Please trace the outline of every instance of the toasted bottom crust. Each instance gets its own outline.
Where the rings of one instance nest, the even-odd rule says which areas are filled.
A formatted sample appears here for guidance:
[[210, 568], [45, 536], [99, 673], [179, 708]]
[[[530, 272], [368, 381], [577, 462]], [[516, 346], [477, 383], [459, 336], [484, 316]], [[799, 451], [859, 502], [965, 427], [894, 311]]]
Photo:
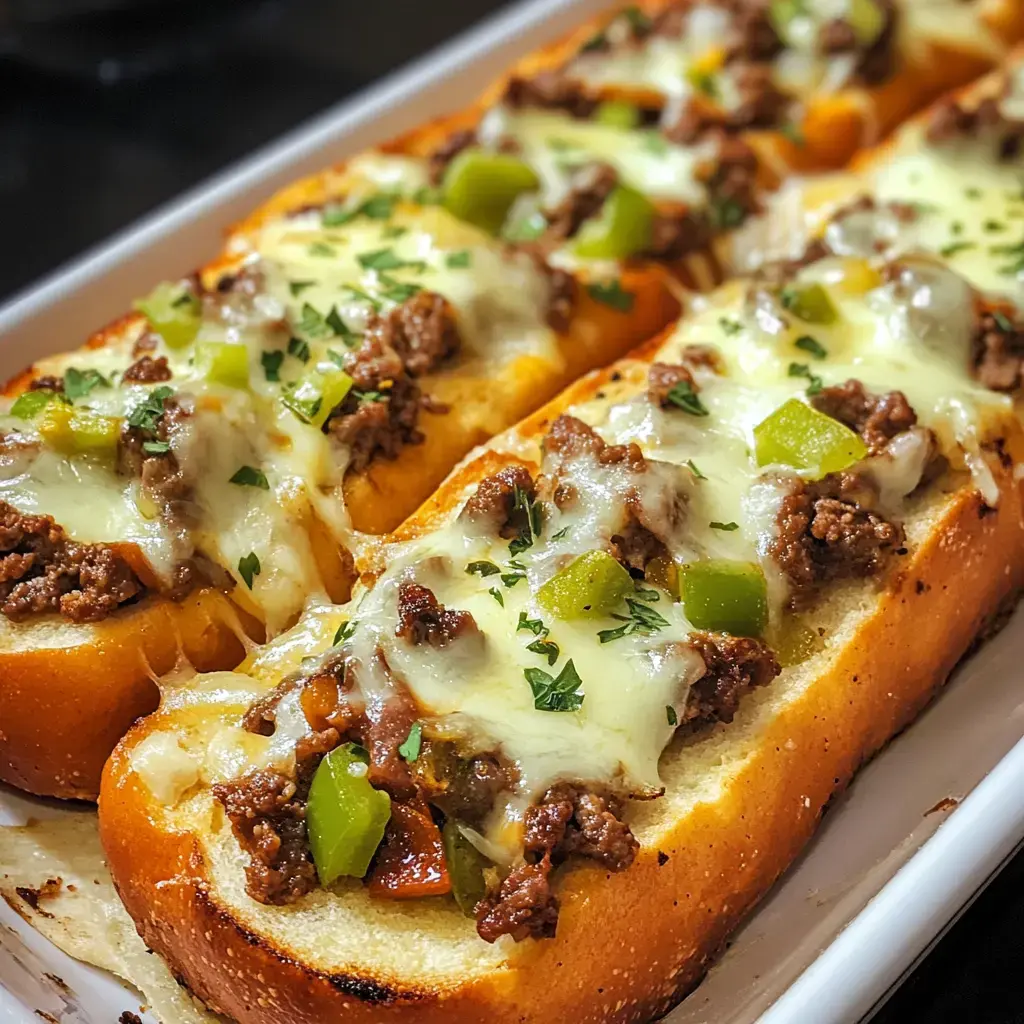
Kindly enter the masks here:
[[[397, 977], [366, 957], [327, 969], [313, 967], [274, 938], [275, 920], [254, 903], [240, 913], [217, 887], [197, 836], [172, 828], [130, 765], [131, 749], [155, 728], [167, 726], [174, 711], [162, 712], [139, 724], [115, 750], [104, 776], [100, 805], [101, 835], [116, 886], [143, 939], [212, 1007], [244, 1022], [319, 1021], [514, 1024], [573, 1021], [640, 1022], [666, 1010], [696, 985], [728, 935], [801, 851], [832, 797], [846, 786], [857, 768], [921, 710], [986, 625], [1024, 585], [1024, 518], [1018, 486], [1009, 470], [1000, 470], [1001, 500], [997, 509], [988, 509], [975, 491], [962, 487], [928, 511], [915, 547], [879, 595], [855, 587], [833, 610], [834, 645], [753, 700], [732, 724], [674, 745], [662, 760], [667, 797], [636, 809], [632, 823], [642, 850], [630, 870], [613, 876], [592, 865], [571, 866], [559, 880], [562, 912], [556, 939], [506, 946], [445, 973], [410, 959], [408, 977]], [[386, 909], [366, 922], [367, 936], [399, 945], [415, 919]], [[700, 798], [692, 794], [692, 763], [728, 765], [702, 784]], [[292, 911], [314, 933], [317, 920], [297, 906]], [[1008, 446], [1021, 456], [1019, 430]]]
[[77, 627], [53, 615], [27, 624], [4, 624], [0, 638], [0, 780], [38, 795], [70, 799], [96, 800], [103, 765], [114, 746], [136, 719], [155, 710], [160, 698], [154, 678], [169, 673], [183, 660], [204, 671], [234, 667], [245, 657], [244, 631], [259, 637], [260, 627], [218, 591], [204, 589], [177, 603], [161, 598], [149, 599], [100, 623]]

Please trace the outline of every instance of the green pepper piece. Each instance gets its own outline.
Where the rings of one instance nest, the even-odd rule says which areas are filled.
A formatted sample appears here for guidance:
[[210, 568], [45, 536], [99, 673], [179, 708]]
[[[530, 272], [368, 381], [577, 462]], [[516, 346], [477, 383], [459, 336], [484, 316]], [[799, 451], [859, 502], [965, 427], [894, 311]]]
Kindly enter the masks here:
[[885, 26], [885, 14], [876, 0], [848, 0], [848, 7], [845, 19], [852, 29], [860, 46], [869, 47], [877, 41]]
[[442, 833], [445, 859], [451, 882], [452, 893], [458, 906], [466, 916], [472, 917], [476, 906], [486, 894], [487, 886], [483, 873], [489, 862], [462, 833], [455, 820], [449, 819], [444, 825]]
[[609, 100], [599, 104], [594, 113], [594, 118], [598, 123], [609, 127], [627, 130], [633, 129], [640, 123], [641, 115], [639, 108], [634, 104], [625, 101]]
[[146, 297], [135, 302], [134, 307], [146, 316], [154, 330], [161, 335], [168, 346], [173, 349], [183, 348], [193, 342], [199, 330], [201, 317], [199, 300], [178, 283], [162, 282]]
[[496, 235], [504, 223], [514, 201], [523, 193], [537, 189], [541, 181], [531, 167], [515, 156], [470, 148], [457, 155], [447, 169], [442, 184], [442, 203], [451, 214]]
[[10, 414], [21, 419], [32, 419], [36, 416], [58, 397], [54, 391], [47, 389], [41, 389], [34, 391], [27, 391], [18, 396], [10, 408]]
[[619, 606], [627, 595], [634, 592], [634, 583], [627, 570], [609, 554], [600, 550], [593, 550], [580, 555], [539, 588], [537, 596], [540, 604], [558, 617], [565, 619], [605, 615]]
[[687, 620], [696, 628], [730, 633], [739, 636], [760, 636], [768, 622], [767, 586], [762, 570], [755, 563], [718, 559], [683, 565], [680, 572], [680, 594]]
[[626, 186], [619, 185], [611, 192], [597, 216], [585, 221], [578, 233], [573, 250], [578, 257], [597, 259], [622, 259], [649, 248], [651, 244], [655, 211], [652, 203], [641, 193]]
[[248, 351], [244, 345], [227, 343], [203, 341], [196, 344], [196, 364], [207, 379], [212, 382], [235, 388], [247, 388], [249, 383]]
[[825, 325], [835, 323], [838, 318], [838, 314], [826, 289], [818, 282], [808, 284], [794, 284], [784, 287], [779, 296], [784, 308], [805, 322]]
[[286, 391], [281, 397], [282, 402], [300, 418], [318, 428], [322, 427], [333, 409], [345, 398], [353, 384], [352, 378], [343, 371], [318, 372], [314, 371], [306, 374], [296, 382], [295, 386]]
[[328, 885], [341, 876], [363, 878], [382, 839], [391, 814], [390, 799], [387, 794], [372, 787], [367, 776], [367, 754], [353, 743], [335, 748], [323, 758], [313, 777], [306, 810], [306, 821], [311, 851], [321, 884]]
[[795, 398], [791, 398], [754, 428], [755, 450], [758, 465], [779, 464], [810, 472], [810, 479], [819, 479], [827, 475], [847, 468], [866, 456], [868, 450], [861, 438], [842, 423]]
[[120, 436], [121, 422], [119, 418], [100, 415], [87, 410], [77, 409], [60, 402], [51, 402], [40, 416], [37, 422], [39, 431], [43, 437], [53, 448], [69, 454], [106, 451], [111, 452], [116, 448]]

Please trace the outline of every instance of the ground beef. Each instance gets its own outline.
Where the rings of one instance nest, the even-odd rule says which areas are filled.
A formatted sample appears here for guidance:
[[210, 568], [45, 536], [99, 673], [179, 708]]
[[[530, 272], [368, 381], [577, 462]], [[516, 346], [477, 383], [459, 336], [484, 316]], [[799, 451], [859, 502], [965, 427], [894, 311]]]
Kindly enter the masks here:
[[683, 364], [692, 370], [704, 369], [719, 374], [724, 373], [724, 365], [720, 351], [715, 346], [700, 344], [691, 344], [684, 347], [681, 354]]
[[144, 587], [129, 565], [110, 546], [99, 544], [78, 544], [69, 540], [63, 529], [49, 516], [24, 515], [8, 503], [0, 501], [0, 612], [13, 621], [24, 621], [34, 615], [57, 612], [74, 622], [95, 622], [106, 618], [122, 605], [143, 595]]
[[[344, 368], [353, 378], [354, 386], [327, 419], [324, 429], [350, 449], [350, 467], [357, 471], [364, 469], [377, 455], [394, 460], [405, 445], [422, 443], [423, 435], [416, 427], [422, 402], [419, 385], [407, 373], [401, 358], [395, 350], [385, 343], [382, 331], [368, 332], [360, 348], [348, 356]], [[375, 401], [364, 397], [367, 392], [379, 393], [381, 397]]]
[[256, 699], [245, 712], [242, 721], [242, 728], [247, 732], [268, 737], [274, 734], [276, 727], [276, 715], [279, 704], [287, 696], [305, 685], [307, 679], [300, 675], [291, 675], [283, 680], [272, 690]]
[[408, 738], [411, 730], [418, 717], [416, 705], [406, 692], [395, 687], [397, 692], [383, 702], [369, 702], [365, 712], [369, 723], [365, 733], [364, 742], [370, 753], [370, 767], [368, 778], [374, 787], [386, 791], [394, 800], [409, 801], [417, 795], [417, 786], [407, 762], [401, 758], [398, 749]]
[[157, 349], [160, 343], [160, 336], [151, 331], [147, 330], [139, 336], [132, 346], [132, 357], [138, 358]]
[[972, 334], [972, 358], [975, 376], [984, 386], [997, 391], [1013, 391], [1020, 387], [1024, 378], [1024, 326], [1006, 314], [999, 311], [979, 310]]
[[718, 159], [700, 173], [708, 192], [713, 227], [720, 230], [737, 227], [749, 215], [758, 211], [759, 205], [757, 186], [758, 158], [754, 150], [741, 139], [723, 135], [720, 139]]
[[618, 174], [613, 167], [604, 163], [596, 162], [587, 165], [574, 175], [570, 191], [558, 205], [545, 213], [549, 225], [545, 238], [546, 242], [556, 244], [574, 236], [585, 221], [598, 213], [617, 184]]
[[877, 85], [890, 77], [895, 69], [897, 58], [897, 10], [892, 0], [874, 0], [884, 16], [883, 28], [874, 42], [867, 48], [861, 49], [855, 29], [843, 19], [834, 19], [824, 24], [819, 30], [818, 47], [821, 52], [827, 55], [856, 52], [859, 56], [854, 70], [861, 82], [870, 85]]
[[143, 383], [155, 383], [164, 382], [171, 379], [172, 373], [169, 367], [167, 358], [162, 356], [155, 359], [148, 355], [143, 355], [134, 363], [126, 369], [122, 377], [122, 382]]
[[531, 938], [549, 938], [554, 936], [557, 924], [559, 904], [551, 889], [549, 877], [551, 866], [550, 861], [545, 859], [536, 864], [523, 864], [513, 869], [505, 879], [476, 906], [477, 932], [486, 942], [494, 942], [503, 935], [511, 935], [516, 942]]
[[529, 512], [522, 501], [517, 501], [517, 494], [531, 503], [535, 497], [535, 483], [532, 475], [525, 466], [517, 464], [508, 466], [481, 481], [461, 512], [460, 518], [471, 523], [484, 524], [502, 538], [510, 539], [522, 535], [529, 526], [528, 519]]
[[655, 260], [672, 261], [680, 259], [688, 254], [704, 250], [712, 237], [710, 222], [704, 212], [681, 207], [663, 207], [656, 210], [652, 223], [651, 242], [643, 254]]
[[435, 292], [421, 291], [393, 309], [384, 316], [376, 315], [367, 326], [367, 337], [375, 336], [383, 348], [396, 351], [408, 375], [415, 377], [432, 372], [460, 350], [461, 340], [454, 310], [448, 300]]
[[527, 861], [537, 862], [549, 856], [554, 865], [573, 854], [593, 860], [612, 871], [624, 870], [632, 864], [639, 846], [628, 826], [620, 820], [621, 806], [613, 797], [601, 795], [567, 783], [560, 783], [547, 791], [541, 801], [527, 810], [524, 821], [525, 833], [524, 843]]
[[669, 364], [656, 362], [651, 365], [648, 374], [647, 397], [652, 403], [664, 408], [676, 408], [667, 396], [676, 386], [682, 383], [688, 384], [694, 391], [698, 390], [694, 382], [692, 374], [686, 366]]
[[568, 77], [561, 70], [550, 70], [529, 78], [513, 76], [507, 86], [503, 102], [514, 109], [533, 108], [561, 110], [576, 118], [589, 118], [600, 102], [588, 95], [582, 83]]
[[876, 455], [882, 452], [894, 437], [914, 427], [917, 421], [916, 414], [901, 391], [895, 391], [880, 395], [875, 395], [867, 391], [859, 380], [851, 379], [842, 384], [825, 388], [811, 399], [812, 405], [817, 409], [838, 420], [860, 435], [871, 454]]
[[32, 391], [47, 390], [59, 393], [63, 393], [64, 387], [64, 382], [62, 377], [51, 375], [44, 375], [30, 381], [27, 390]]
[[322, 757], [337, 745], [339, 738], [335, 729], [302, 738], [296, 746], [296, 774], [294, 779], [273, 769], [259, 769], [231, 782], [215, 784], [213, 794], [223, 805], [237, 840], [251, 861], [245, 868], [247, 893], [261, 904], [288, 905], [318, 886], [317, 875], [309, 848], [305, 816], [310, 783]]
[[449, 165], [453, 159], [466, 149], [476, 144], [477, 136], [475, 131], [467, 129], [457, 131], [448, 136], [442, 144], [430, 154], [428, 161], [429, 174], [431, 182], [435, 185], [440, 184]]
[[819, 585], [830, 580], [871, 576], [879, 572], [892, 552], [899, 547], [903, 539], [902, 528], [843, 496], [843, 482], [841, 476], [833, 475], [815, 483], [799, 481], [782, 501], [777, 519], [778, 537], [772, 542], [771, 553], [789, 580], [791, 587], [791, 605], [800, 607], [809, 603]]
[[772, 24], [769, 12], [771, 4], [765, 0], [745, 0], [732, 5], [733, 12], [734, 37], [729, 46], [730, 56], [751, 61], [770, 61], [782, 50], [783, 45]]
[[172, 396], [165, 400], [163, 412], [157, 420], [153, 430], [125, 425], [119, 439], [117, 457], [118, 471], [124, 476], [139, 477], [145, 490], [163, 510], [166, 517], [173, 523], [182, 524], [191, 520], [192, 485], [183, 472], [172, 450], [161, 452], [148, 452], [145, 448], [146, 443], [155, 441], [172, 444], [177, 434], [185, 429], [192, 414], [188, 408]]
[[448, 817], [475, 825], [481, 824], [494, 807], [498, 794], [512, 789], [516, 780], [515, 768], [496, 754], [479, 754], [468, 759], [459, 756], [452, 744], [428, 739], [420, 758], [413, 764], [419, 787], [431, 804], [438, 808]]
[[399, 585], [398, 604], [399, 624], [395, 635], [415, 646], [424, 644], [441, 649], [460, 637], [478, 634], [479, 630], [472, 615], [465, 611], [448, 609], [439, 603], [430, 588], [407, 580]]
[[703, 659], [706, 669], [704, 674], [690, 689], [684, 711], [679, 717], [680, 723], [712, 724], [718, 722], [730, 723], [733, 719], [743, 696], [752, 689], [769, 684], [780, 672], [781, 667], [772, 650], [761, 640], [724, 634], [694, 631], [688, 639], [689, 644]]
[[[986, 97], [972, 107], [951, 98], [939, 104], [933, 112], [928, 128], [927, 138], [930, 142], [939, 144], [959, 139], [974, 140], [991, 140], [999, 159], [1009, 161], [1016, 159], [1020, 154], [1024, 140], [1024, 121], [1007, 116], [999, 97]], [[1011, 81], [1008, 76], [1004, 88], [1004, 95], [1013, 89]]]
[[786, 119], [792, 99], [775, 85], [771, 65], [741, 61], [730, 66], [730, 74], [737, 101], [727, 108], [700, 94], [693, 95], [683, 108], [678, 118], [664, 128], [664, 134], [671, 141], [680, 145], [690, 145], [715, 132], [731, 134], [749, 129], [775, 127]]

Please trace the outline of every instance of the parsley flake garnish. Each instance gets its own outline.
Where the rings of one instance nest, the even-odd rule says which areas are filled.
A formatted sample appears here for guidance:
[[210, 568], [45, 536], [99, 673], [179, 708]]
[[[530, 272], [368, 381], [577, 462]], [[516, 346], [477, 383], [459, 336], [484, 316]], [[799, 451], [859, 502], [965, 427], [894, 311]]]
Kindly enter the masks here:
[[517, 536], [510, 541], [509, 546], [510, 555], [514, 556], [531, 547], [535, 538], [539, 536], [541, 528], [540, 511], [539, 505], [532, 500], [527, 492], [517, 485], [513, 489], [513, 506], [509, 517], [511, 521], [519, 524]]
[[81, 371], [73, 367], [69, 367], [64, 373], [64, 395], [70, 401], [88, 396], [96, 387], [110, 387], [110, 381], [94, 368], [88, 368]]
[[792, 143], [799, 148], [803, 148], [806, 144], [806, 138], [802, 130], [802, 126], [795, 122], [791, 121], [786, 121], [779, 128], [780, 133]]
[[21, 419], [32, 419], [53, 401], [59, 401], [67, 404], [66, 398], [61, 394], [48, 389], [41, 389], [33, 391], [26, 391], [19, 395], [10, 408], [10, 414]]
[[720, 317], [718, 322], [723, 332], [728, 336], [734, 336], [742, 331], [743, 327], [742, 322], [726, 317]]
[[379, 275], [382, 297], [388, 300], [400, 304], [422, 291], [422, 286], [412, 283], [401, 282], [382, 272]]
[[346, 642], [354, 635], [357, 625], [357, 621], [353, 619], [342, 623], [338, 628], [333, 638], [332, 645], [337, 646]]
[[252, 590], [254, 577], [258, 576], [261, 572], [261, 567], [259, 559], [255, 553], [251, 551], [248, 555], [241, 557], [238, 563], [238, 570], [240, 575], [248, 588]]
[[325, 324], [333, 331], [335, 336], [340, 337], [345, 345], [350, 348], [354, 347], [359, 342], [363, 335], [353, 331], [347, 325], [338, 311], [337, 306], [333, 306], [325, 319]]
[[141, 447], [146, 454], [151, 454], [155, 455], [168, 453], [170, 450], [170, 446], [169, 442], [160, 440], [144, 441]]
[[691, 415], [701, 417], [709, 415], [709, 411], [700, 399], [692, 384], [684, 379], [677, 382], [669, 391], [666, 396], [667, 401], [683, 411]]
[[543, 639], [550, 632], [541, 619], [530, 619], [525, 611], [520, 611], [516, 631], [526, 630]]
[[796, 339], [794, 343], [796, 347], [808, 353], [818, 359], [825, 359], [828, 354], [827, 349], [811, 335], [804, 335]]
[[288, 353], [297, 358], [304, 363], [309, 361], [310, 356], [310, 348], [307, 342], [297, 337], [293, 337], [288, 340], [287, 349]]
[[261, 355], [261, 363], [264, 371], [265, 377], [268, 382], [276, 382], [280, 381], [280, 368], [285, 356], [283, 351], [278, 350], [276, 351], [264, 351]]
[[247, 465], [243, 465], [230, 477], [229, 482], [241, 486], [250, 486], [265, 490], [269, 490], [269, 483], [265, 474], [260, 470], [254, 467]]
[[406, 739], [398, 748], [399, 755], [407, 762], [411, 763], [416, 761], [420, 755], [422, 743], [422, 724], [418, 721], [413, 723]]
[[556, 541], [562, 539], [569, 533], [570, 527], [567, 526], [562, 528], [555, 533], [551, 535], [551, 540]]
[[337, 250], [331, 245], [322, 241], [316, 241], [310, 245], [308, 249], [309, 255], [316, 257], [329, 258], [337, 256]]
[[993, 310], [991, 314], [999, 329], [1006, 333], [1014, 332], [1014, 326], [1011, 320], [1002, 312], [998, 310]]
[[634, 293], [624, 290], [619, 280], [615, 279], [609, 282], [593, 282], [587, 286], [587, 291], [591, 298], [620, 312], [626, 313], [632, 310], [635, 299]]
[[344, 225], [360, 216], [364, 216], [370, 219], [385, 220], [392, 215], [395, 202], [397, 197], [387, 194], [376, 194], [357, 205], [348, 209], [338, 206], [330, 206], [324, 209], [321, 220], [324, 227], [335, 227]]
[[700, 470], [693, 461], [692, 459], [688, 459], [685, 464], [691, 471], [697, 479], [708, 479]]
[[295, 329], [303, 335], [312, 338], [326, 337], [330, 335], [331, 329], [326, 322], [324, 316], [309, 303], [304, 303], [301, 309], [299, 319]]
[[293, 281], [289, 283], [289, 290], [292, 297], [298, 297], [307, 289], [315, 285], [316, 282], [312, 280], [302, 280], [298, 281]]
[[422, 261], [408, 261], [401, 258], [390, 247], [359, 254], [356, 259], [363, 268], [379, 271], [386, 271], [406, 268], [419, 271], [425, 270], [426, 264]]
[[816, 375], [812, 372], [807, 364], [793, 362], [789, 364], [788, 371], [788, 376], [793, 377], [802, 377], [807, 379], [808, 385], [805, 392], [810, 396], [820, 393], [823, 387], [823, 381], [821, 377]]
[[739, 524], [732, 521], [728, 522], [712, 521], [709, 524], [710, 528], [726, 532], [733, 532], [739, 529]]
[[486, 577], [500, 573], [500, 568], [493, 562], [486, 560], [479, 560], [468, 563], [465, 570], [467, 574], [478, 575], [482, 577]]
[[488, 592], [497, 602], [500, 606], [504, 607], [504, 598], [502, 592], [496, 587], [491, 587]]
[[524, 675], [531, 688], [533, 694], [535, 710], [551, 712], [573, 712], [579, 710], [584, 700], [584, 694], [577, 692], [583, 684], [570, 658], [556, 678], [540, 669], [532, 668], [524, 669]]
[[166, 401], [173, 393], [173, 389], [167, 386], [159, 386], [151, 391], [145, 398], [130, 411], [127, 420], [128, 425], [152, 434], [157, 428], [158, 421], [164, 412], [164, 405]]
[[560, 648], [555, 642], [539, 639], [530, 643], [526, 649], [531, 652], [547, 658], [549, 666], [554, 666], [560, 655]]
[[466, 268], [470, 266], [472, 254], [469, 250], [463, 250], [458, 252], [449, 253], [446, 259], [446, 266], [453, 269]]
[[671, 705], [666, 705], [666, 716], [668, 724], [673, 727], [678, 726], [678, 716], [675, 708]]
[[638, 600], [631, 598], [626, 598], [626, 602], [629, 613], [628, 617], [614, 613], [611, 617], [623, 622], [622, 626], [606, 630], [599, 631], [597, 635], [601, 643], [607, 643], [634, 633], [649, 635], [669, 625], [668, 621], [652, 608]]
[[969, 241], [956, 241], [943, 246], [939, 250], [939, 255], [948, 258], [960, 252], [976, 248], [976, 243]]
[[727, 229], [738, 227], [746, 219], [747, 211], [745, 207], [736, 200], [728, 198], [713, 198], [709, 206], [710, 219], [713, 227], [717, 229]]

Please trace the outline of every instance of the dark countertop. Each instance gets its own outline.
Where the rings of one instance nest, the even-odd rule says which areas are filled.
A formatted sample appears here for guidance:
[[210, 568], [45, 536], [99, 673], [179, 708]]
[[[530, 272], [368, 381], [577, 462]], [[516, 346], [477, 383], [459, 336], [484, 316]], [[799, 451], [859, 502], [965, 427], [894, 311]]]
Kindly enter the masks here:
[[[208, 0], [204, 2], [148, 0], [144, 14], [123, 22], [89, 22], [54, 28], [18, 21], [18, 39], [3, 31], [22, 9], [32, 11], [33, 0], [0, 0], [0, 224], [5, 242], [0, 248], [0, 300], [218, 169], [504, 5], [503, 0], [347, 0]], [[935, 1024], [1024, 1022], [1024, 902], [1024, 856], [1019, 856], [974, 904], [874, 1020], [882, 1024], [924, 1021]]]

